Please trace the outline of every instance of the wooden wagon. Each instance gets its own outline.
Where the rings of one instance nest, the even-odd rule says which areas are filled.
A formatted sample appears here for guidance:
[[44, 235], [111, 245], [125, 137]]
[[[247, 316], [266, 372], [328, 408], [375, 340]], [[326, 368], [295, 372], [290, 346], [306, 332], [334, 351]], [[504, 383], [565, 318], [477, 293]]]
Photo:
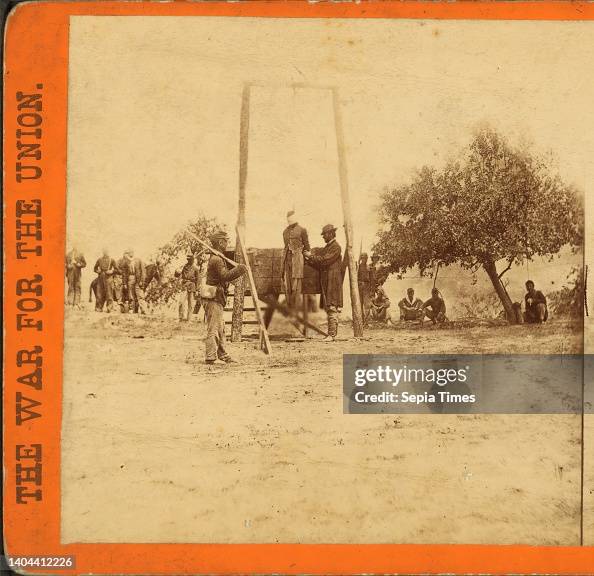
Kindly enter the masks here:
[[[264, 315], [264, 324], [268, 327], [276, 309], [286, 317], [306, 335], [308, 328], [320, 333], [325, 334], [320, 328], [309, 322], [308, 315], [309, 310], [308, 299], [304, 298], [301, 312], [296, 314], [283, 303], [279, 302], [279, 297], [286, 292], [283, 281], [284, 261], [284, 248], [267, 248], [263, 249], [249, 248], [247, 252], [249, 262], [252, 272], [257, 293], [260, 300], [266, 304]], [[302, 295], [308, 296], [321, 294], [320, 273], [316, 268], [305, 264], [304, 269], [304, 276], [302, 286]], [[229, 251], [225, 254], [230, 258], [234, 258], [234, 252]], [[254, 309], [244, 305], [244, 311], [250, 311]], [[244, 324], [251, 323], [257, 324], [257, 321], [243, 321]], [[315, 253], [320, 249], [314, 248], [311, 253]], [[250, 296], [249, 291], [245, 296]]]

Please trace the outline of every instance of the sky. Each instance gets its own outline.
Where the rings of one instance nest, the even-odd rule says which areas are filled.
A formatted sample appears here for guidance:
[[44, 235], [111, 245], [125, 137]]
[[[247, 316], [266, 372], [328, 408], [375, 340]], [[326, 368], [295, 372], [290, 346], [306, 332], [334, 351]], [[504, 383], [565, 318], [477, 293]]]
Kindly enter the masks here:
[[378, 197], [384, 188], [408, 181], [416, 168], [426, 164], [440, 166], [469, 142], [476, 127], [487, 122], [515, 143], [528, 143], [534, 152], [548, 154], [562, 177], [591, 197], [594, 174], [594, 112], [591, 104], [594, 91], [594, 36], [589, 22], [531, 22], [217, 18], [191, 17], [80, 17], [72, 17], [70, 33], [68, 155], [68, 243], [80, 247], [91, 261], [105, 245], [116, 256], [129, 247], [146, 260], [190, 219], [202, 214], [216, 217], [231, 230], [237, 218], [241, 92], [245, 83], [251, 84], [247, 201], [247, 245], [260, 248], [281, 246], [286, 211], [295, 208], [314, 245], [321, 244], [320, 229], [327, 222], [342, 226], [334, 111], [328, 86], [338, 87], [345, 139], [345, 152], [355, 234], [354, 245], [368, 250], [376, 238]]

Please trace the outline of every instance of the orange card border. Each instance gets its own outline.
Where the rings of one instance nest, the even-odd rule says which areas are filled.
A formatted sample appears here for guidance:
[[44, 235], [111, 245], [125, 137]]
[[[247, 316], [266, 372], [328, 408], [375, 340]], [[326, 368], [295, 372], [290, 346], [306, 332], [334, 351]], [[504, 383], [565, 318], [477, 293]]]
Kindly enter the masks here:
[[[583, 2], [438, 2], [393, 1], [350, 3], [308, 3], [301, 0], [275, 1], [254, 0], [247, 2], [34, 2], [17, 5], [7, 18], [5, 38], [4, 101], [4, 312], [5, 350], [3, 407], [4, 413], [4, 530], [7, 555], [76, 555], [76, 569], [53, 573], [146, 574], [284, 573], [289, 574], [423, 573], [529, 573], [582, 574], [594, 572], [594, 547], [459, 545], [191, 544], [60, 544], [60, 445], [62, 402], [62, 373], [65, 228], [69, 16], [74, 15], [164, 15], [309, 18], [398, 18], [528, 20], [594, 20], [594, 5]], [[42, 93], [42, 159], [29, 161], [42, 167], [41, 178], [16, 181], [18, 113], [17, 94]], [[16, 504], [16, 446], [42, 444], [42, 500]], [[16, 202], [42, 199], [42, 255], [16, 258]], [[16, 380], [28, 371], [15, 365], [18, 350], [43, 347], [43, 387], [39, 391]], [[43, 415], [17, 426], [15, 421], [17, 393], [42, 403], [35, 409]], [[37, 303], [30, 293], [17, 296], [17, 281], [41, 274], [43, 291]], [[41, 331], [31, 328], [17, 329], [18, 313], [44, 323]], [[21, 122], [35, 124], [36, 116], [21, 117]], [[21, 466], [31, 466], [33, 459], [20, 460]], [[24, 215], [21, 223], [31, 222], [32, 215]], [[20, 485], [33, 490], [38, 487], [26, 482]]]

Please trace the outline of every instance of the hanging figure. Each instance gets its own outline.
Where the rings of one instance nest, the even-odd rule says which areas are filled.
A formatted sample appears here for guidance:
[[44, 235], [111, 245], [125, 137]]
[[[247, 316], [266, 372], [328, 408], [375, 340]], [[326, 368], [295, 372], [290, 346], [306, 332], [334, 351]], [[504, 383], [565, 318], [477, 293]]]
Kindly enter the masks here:
[[283, 264], [283, 275], [287, 304], [292, 311], [295, 311], [301, 303], [303, 278], [304, 274], [304, 252], [308, 252], [310, 248], [308, 237], [307, 230], [299, 225], [294, 209], [287, 213], [287, 221], [288, 225], [283, 232], [284, 247]]

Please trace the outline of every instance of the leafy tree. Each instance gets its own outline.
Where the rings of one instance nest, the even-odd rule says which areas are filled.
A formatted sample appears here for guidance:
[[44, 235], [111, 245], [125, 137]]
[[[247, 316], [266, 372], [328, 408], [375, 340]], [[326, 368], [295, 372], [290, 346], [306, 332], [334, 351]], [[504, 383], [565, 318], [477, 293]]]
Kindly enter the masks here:
[[194, 237], [196, 236], [206, 242], [213, 232], [224, 229], [223, 225], [219, 224], [215, 218], [207, 218], [201, 215], [196, 219], [191, 221], [173, 236], [171, 240], [158, 249], [155, 260], [161, 263], [164, 273], [160, 283], [153, 282], [149, 285], [146, 296], [147, 301], [154, 303], [167, 303], [178, 294], [181, 289], [181, 283], [174, 275], [174, 266], [179, 264], [181, 260], [185, 261], [184, 256], [189, 253], [194, 255], [195, 263], [200, 267], [206, 250]]
[[443, 169], [422, 167], [409, 184], [386, 190], [382, 196], [380, 214], [382, 225], [374, 251], [393, 273], [400, 274], [417, 265], [423, 274], [438, 265], [445, 266], [455, 263], [474, 271], [482, 268], [490, 279], [508, 318], [514, 319], [512, 303], [502, 281], [504, 274], [514, 265], [537, 256], [554, 257], [564, 245], [581, 246], [583, 234], [583, 206], [581, 198], [574, 188], [565, 184], [549, 170], [544, 160], [509, 145], [503, 137], [488, 127], [479, 131], [458, 160], [449, 162]]
[[556, 315], [560, 315], [572, 317], [582, 317], [584, 305], [584, 271], [582, 267], [573, 267], [567, 277], [567, 283], [560, 289], [548, 295], [549, 306], [554, 311]]

